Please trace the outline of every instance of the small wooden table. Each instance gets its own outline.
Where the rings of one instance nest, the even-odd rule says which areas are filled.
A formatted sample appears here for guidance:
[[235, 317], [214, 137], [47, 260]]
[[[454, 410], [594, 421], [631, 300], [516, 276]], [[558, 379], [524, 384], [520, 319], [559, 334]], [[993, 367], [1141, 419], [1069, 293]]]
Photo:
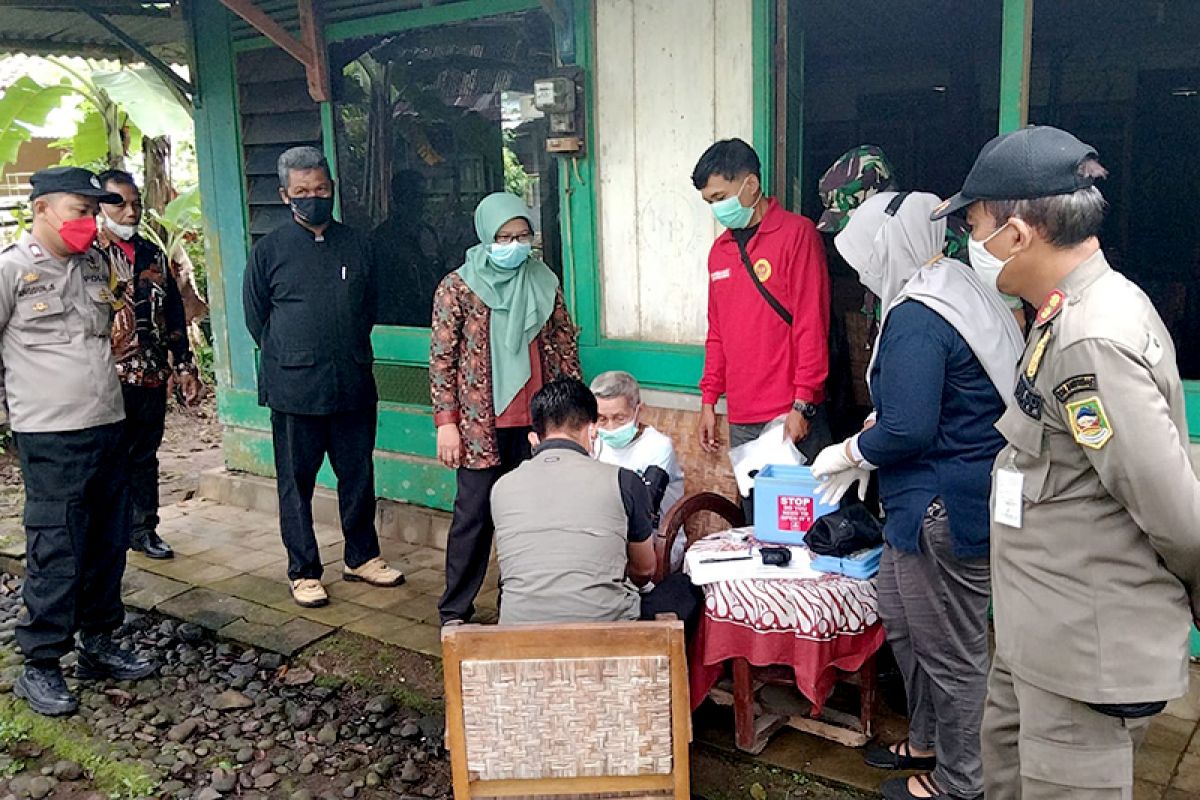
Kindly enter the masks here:
[[[693, 710], [707, 697], [734, 708], [737, 747], [751, 753], [760, 753], [773, 733], [786, 725], [853, 746], [863, 746], [873, 735], [873, 713], [876, 695], [875, 655], [885, 639], [878, 614], [875, 581], [828, 574], [816, 578], [731, 580], [704, 585], [705, 610], [689, 650], [690, 678]], [[794, 685], [808, 702], [807, 713], [796, 713], [796, 709], [771, 708], [764, 702], [759, 690], [772, 683]], [[859, 713], [851, 714], [824, 707], [837, 682], [845, 682], [859, 689]], [[733, 541], [726, 530], [697, 541], [690, 548], [716, 554], [747, 550], [747, 543]], [[718, 685], [729, 664], [732, 674], [732, 685]], [[753, 528], [741, 528], [752, 535]]]

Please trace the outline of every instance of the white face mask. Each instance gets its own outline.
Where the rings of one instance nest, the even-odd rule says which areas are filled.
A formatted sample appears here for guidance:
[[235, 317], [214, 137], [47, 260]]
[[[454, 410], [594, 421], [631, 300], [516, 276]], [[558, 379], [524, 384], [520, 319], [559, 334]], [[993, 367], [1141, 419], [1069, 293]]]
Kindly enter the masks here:
[[985, 244], [1007, 227], [1007, 222], [982, 241], [968, 236], [968, 253], [970, 264], [984, 284], [989, 288], [997, 292], [1009, 307], [1017, 308], [1021, 306], [1021, 299], [1005, 294], [998, 289], [998, 278], [1006, 265], [1012, 260], [1013, 256], [1002, 260], [986, 249]]
[[137, 230], [136, 226], [132, 225], [127, 225], [116, 222], [105, 214], [101, 214], [106, 229], [124, 241], [130, 240], [135, 234]]

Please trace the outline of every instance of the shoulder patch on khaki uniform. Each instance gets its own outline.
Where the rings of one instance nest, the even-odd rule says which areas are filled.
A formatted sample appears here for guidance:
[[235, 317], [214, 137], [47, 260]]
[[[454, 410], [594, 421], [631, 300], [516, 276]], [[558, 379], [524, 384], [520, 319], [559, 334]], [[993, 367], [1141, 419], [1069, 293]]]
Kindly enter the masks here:
[[1094, 395], [1066, 405], [1067, 416], [1073, 436], [1077, 443], [1093, 449], [1100, 449], [1114, 436], [1114, 431], [1104, 411], [1102, 403], [1098, 396]]
[[1097, 382], [1095, 374], [1078, 374], [1070, 377], [1060, 383], [1053, 389], [1053, 393], [1058, 400], [1065, 403], [1070, 396], [1081, 391], [1095, 391], [1097, 387]]

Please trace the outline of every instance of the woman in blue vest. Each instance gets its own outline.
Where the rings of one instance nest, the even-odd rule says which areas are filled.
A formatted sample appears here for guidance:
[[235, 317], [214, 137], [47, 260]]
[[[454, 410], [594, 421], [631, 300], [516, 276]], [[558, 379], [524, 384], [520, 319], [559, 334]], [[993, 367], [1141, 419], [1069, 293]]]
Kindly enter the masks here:
[[883, 784], [884, 798], [982, 798], [982, 767], [979, 742], [988, 666], [987, 611], [990, 594], [988, 501], [991, 466], [1004, 441], [993, 426], [1013, 396], [1014, 370], [1023, 345], [1015, 320], [998, 293], [965, 264], [942, 256], [946, 222], [929, 220], [940, 199], [931, 194], [884, 192], [864, 200], [834, 244], [866, 288], [880, 297], [884, 312], [868, 375], [874, 412], [862, 432], [819, 453], [812, 470], [824, 483], [825, 498], [835, 503], [855, 481], [862, 497], [870, 470], [878, 470], [886, 546], [878, 580], [880, 617], [903, 675], [908, 698], [910, 729], [907, 741], [867, 749], [866, 762], [878, 768], [925, 771]]

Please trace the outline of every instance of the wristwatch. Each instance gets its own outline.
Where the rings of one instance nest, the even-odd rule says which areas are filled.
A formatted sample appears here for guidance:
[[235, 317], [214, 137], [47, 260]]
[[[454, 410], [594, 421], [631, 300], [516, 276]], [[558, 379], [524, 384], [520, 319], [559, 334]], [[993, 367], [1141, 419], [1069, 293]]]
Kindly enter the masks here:
[[817, 412], [817, 406], [812, 403], [797, 400], [793, 402], [792, 409], [802, 414], [803, 418], [810, 419], [814, 418]]

